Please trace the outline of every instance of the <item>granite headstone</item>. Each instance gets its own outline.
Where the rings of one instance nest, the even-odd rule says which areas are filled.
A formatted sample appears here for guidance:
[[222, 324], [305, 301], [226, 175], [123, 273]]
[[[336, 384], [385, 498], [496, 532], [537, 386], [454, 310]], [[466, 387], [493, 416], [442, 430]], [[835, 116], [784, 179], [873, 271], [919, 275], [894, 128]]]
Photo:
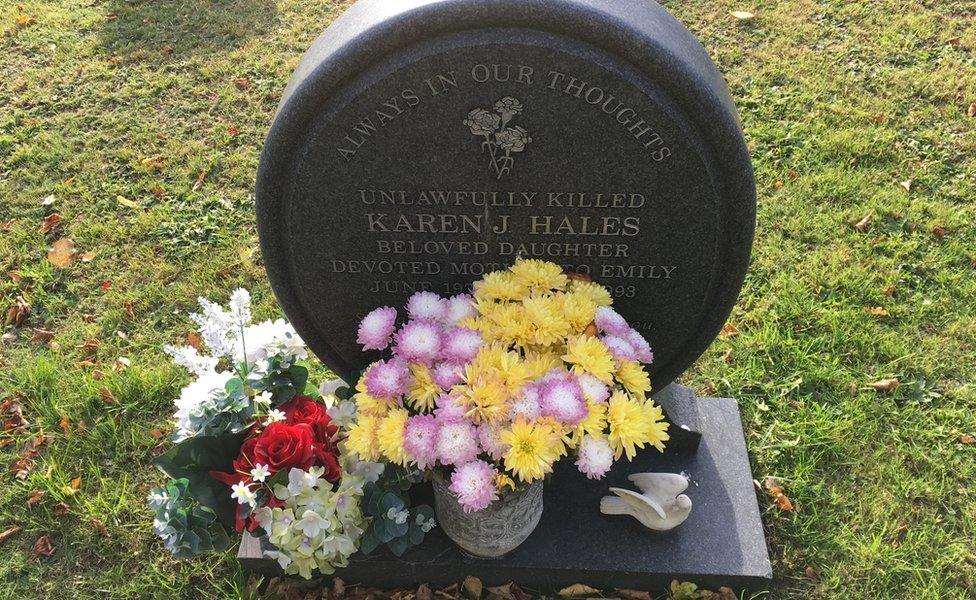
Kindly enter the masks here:
[[[613, 469], [607, 480], [620, 483], [634, 470], [687, 471], [692, 478], [694, 510], [686, 523], [667, 534], [653, 534], [622, 518], [599, 515], [597, 503], [608, 482], [591, 482], [562, 469], [547, 486], [543, 522], [524, 545], [498, 562], [465, 558], [440, 535], [401, 559], [382, 554], [357, 559], [340, 575], [378, 585], [400, 586], [477, 574], [487, 581], [516, 580], [546, 588], [574, 582], [656, 588], [674, 578], [749, 588], [763, 588], [771, 575], [736, 402], [728, 399], [695, 400], [693, 392], [671, 382], [699, 357], [722, 328], [740, 290], [751, 251], [756, 199], [750, 159], [727, 87], [704, 49], [682, 25], [651, 0], [360, 0], [321, 34], [302, 59], [284, 93], [263, 151], [256, 188], [260, 243], [274, 291], [292, 323], [318, 357], [346, 378], [376, 358], [356, 346], [356, 327], [364, 312], [381, 305], [399, 306], [416, 290], [459, 293], [485, 273], [510, 265], [518, 256], [551, 260], [608, 286], [616, 308], [649, 339], [656, 356], [649, 370], [658, 400], [676, 422], [668, 454], [646, 453]], [[261, 558], [260, 540], [246, 538], [239, 555], [251, 569], [273, 571], [276, 563]]]

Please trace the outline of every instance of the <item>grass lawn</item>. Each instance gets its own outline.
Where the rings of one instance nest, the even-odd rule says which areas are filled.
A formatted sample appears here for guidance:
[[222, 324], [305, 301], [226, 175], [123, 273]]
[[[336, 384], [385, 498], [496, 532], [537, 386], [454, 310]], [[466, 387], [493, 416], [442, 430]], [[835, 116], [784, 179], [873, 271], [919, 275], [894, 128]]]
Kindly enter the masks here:
[[[976, 598], [976, 455], [976, 341], [976, 0], [747, 0], [667, 1], [668, 7], [704, 42], [730, 83], [753, 153], [759, 190], [758, 231], [750, 273], [731, 321], [737, 329], [719, 339], [682, 381], [703, 393], [740, 398], [755, 478], [778, 477], [795, 508], [785, 512], [763, 493], [760, 501], [774, 565], [776, 598]], [[23, 322], [5, 327], [0, 352], [0, 396], [18, 399], [27, 425], [0, 430], [0, 532], [18, 525], [22, 530], [0, 544], [0, 598], [189, 598], [244, 594], [247, 581], [231, 555], [181, 562], [171, 559], [151, 533], [144, 497], [160, 476], [149, 464], [170, 431], [171, 402], [186, 378], [162, 353], [162, 344], [181, 342], [192, 328], [185, 316], [199, 294], [222, 300], [237, 285], [252, 289], [262, 318], [277, 313], [257, 248], [252, 191], [259, 151], [279, 95], [305, 47], [348, 3], [313, 0], [59, 0], [0, 0], [0, 309]], [[71, 238], [78, 251], [69, 267], [54, 268], [46, 251], [59, 238]], [[54, 554], [32, 558], [34, 542], [47, 534]], [[63, 219], [48, 234], [41, 232], [42, 220], [57, 212]], [[876, 392], [871, 383], [896, 377], [897, 389]], [[753, 10], [756, 19], [738, 22], [730, 10]]]

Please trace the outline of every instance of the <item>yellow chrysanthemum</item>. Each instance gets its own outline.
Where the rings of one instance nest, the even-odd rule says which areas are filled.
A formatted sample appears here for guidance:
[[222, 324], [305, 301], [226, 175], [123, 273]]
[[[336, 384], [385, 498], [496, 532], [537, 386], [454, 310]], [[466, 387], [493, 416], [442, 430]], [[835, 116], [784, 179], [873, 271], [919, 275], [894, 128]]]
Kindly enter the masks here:
[[536, 345], [545, 347], [562, 341], [570, 332], [570, 323], [563, 317], [559, 302], [552, 296], [536, 296], [525, 299], [522, 304], [525, 312], [525, 317], [531, 325], [531, 343]]
[[625, 455], [629, 461], [634, 457], [638, 448], [642, 448], [649, 443], [663, 453], [665, 441], [669, 439], [667, 432], [668, 425], [663, 419], [663, 411], [651, 401], [642, 401], [631, 398], [621, 390], [616, 390], [607, 403], [607, 418], [610, 432], [608, 440], [614, 452], [614, 458], [619, 459], [621, 455]]
[[568, 290], [574, 294], [579, 294], [587, 297], [598, 306], [612, 306], [612, 298], [608, 290], [603, 286], [597, 283], [591, 281], [571, 280]]
[[404, 409], [400, 408], [391, 411], [386, 417], [380, 420], [376, 432], [376, 438], [379, 449], [386, 459], [393, 463], [405, 465], [408, 458], [403, 446], [405, 428], [409, 413]]
[[500, 472], [494, 476], [494, 484], [496, 488], [499, 492], [503, 491], [506, 488], [513, 490], [516, 488], [516, 484], [514, 480], [510, 477], [504, 473]]
[[587, 402], [588, 414], [586, 418], [576, 426], [573, 432], [572, 439], [572, 444], [575, 448], [585, 435], [601, 436], [606, 427], [607, 423], [606, 412], [607, 414], [607, 403], [601, 403]]
[[535, 379], [547, 373], [552, 369], [563, 366], [561, 355], [550, 351], [527, 351], [523, 363], [529, 379]]
[[519, 283], [532, 290], [537, 291], [564, 290], [569, 280], [560, 266], [554, 263], [535, 259], [518, 259], [509, 270]]
[[353, 399], [356, 405], [358, 413], [379, 417], [385, 416], [392, 407], [396, 406], [396, 400], [375, 397], [365, 392], [360, 392], [354, 395]]
[[562, 358], [567, 362], [574, 365], [573, 371], [577, 373], [585, 372], [590, 374], [606, 384], [611, 384], [615, 365], [615, 361], [606, 346], [596, 337], [585, 335], [579, 335], [569, 339], [566, 351]]
[[358, 455], [363, 461], [378, 461], [381, 457], [377, 436], [378, 418], [371, 415], [360, 414], [354, 423], [349, 426], [345, 445], [348, 450]]
[[487, 340], [496, 341], [509, 345], [523, 346], [532, 343], [533, 337], [532, 325], [521, 303], [509, 303], [496, 306], [489, 317], [492, 326], [487, 330]]
[[593, 299], [584, 294], [576, 293], [567, 293], [556, 296], [561, 311], [564, 319], [569, 323], [572, 330], [576, 332], [582, 332], [594, 319], [597, 306]]
[[494, 376], [482, 376], [482, 377], [469, 381], [462, 385], [454, 386], [453, 391], [458, 395], [460, 403], [469, 409], [467, 415], [476, 425], [484, 422], [497, 423], [507, 416], [507, 408], [508, 395], [507, 390], [502, 380]]
[[513, 424], [511, 429], [500, 432], [502, 442], [509, 447], [503, 455], [505, 468], [525, 483], [530, 483], [543, 477], [552, 470], [552, 465], [566, 451], [559, 432], [545, 423], [533, 424], [520, 419]]
[[513, 273], [506, 271], [497, 271], [486, 274], [481, 280], [475, 282], [473, 288], [473, 295], [476, 300], [489, 300], [512, 301], [521, 300], [528, 292], [527, 287], [517, 279]]
[[649, 376], [640, 363], [636, 361], [623, 359], [615, 375], [616, 378], [630, 394], [640, 399], [644, 399], [646, 395], [651, 389], [651, 384]]
[[410, 364], [410, 371], [413, 376], [413, 380], [408, 390], [407, 403], [413, 408], [419, 411], [429, 411], [434, 407], [436, 400], [443, 392], [442, 388], [434, 382], [431, 371], [426, 365], [418, 364]]

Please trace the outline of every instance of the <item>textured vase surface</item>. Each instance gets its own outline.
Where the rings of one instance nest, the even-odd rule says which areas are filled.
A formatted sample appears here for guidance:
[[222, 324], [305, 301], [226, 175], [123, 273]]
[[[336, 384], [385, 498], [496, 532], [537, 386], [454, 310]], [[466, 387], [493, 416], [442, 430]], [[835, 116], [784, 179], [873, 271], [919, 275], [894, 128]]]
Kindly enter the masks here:
[[500, 557], [518, 547], [532, 532], [537, 526], [543, 512], [543, 481], [539, 480], [520, 491], [507, 491], [488, 507], [479, 511], [465, 513], [440, 473], [435, 472], [432, 478], [435, 511], [438, 524], [452, 540], [466, 552], [477, 557], [489, 558]]

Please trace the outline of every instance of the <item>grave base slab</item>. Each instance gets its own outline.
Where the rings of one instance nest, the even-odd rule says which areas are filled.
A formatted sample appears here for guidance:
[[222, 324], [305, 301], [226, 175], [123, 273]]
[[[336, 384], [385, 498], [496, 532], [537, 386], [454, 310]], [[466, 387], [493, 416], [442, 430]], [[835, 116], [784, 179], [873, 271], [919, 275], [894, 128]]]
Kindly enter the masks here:
[[[736, 400], [724, 398], [695, 399], [701, 439], [697, 449], [677, 449], [661, 454], [654, 450], [641, 452], [632, 462], [619, 462], [603, 481], [588, 481], [567, 460], [559, 464], [552, 478], [545, 483], [543, 516], [536, 530], [518, 549], [499, 559], [480, 559], [466, 556], [436, 527], [421, 544], [397, 558], [383, 548], [366, 557], [358, 553], [347, 567], [335, 573], [346, 582], [382, 588], [409, 588], [424, 583], [442, 587], [475, 575], [486, 585], [499, 585], [513, 580], [525, 589], [546, 593], [578, 582], [602, 589], [627, 588], [654, 591], [666, 589], [672, 580], [691, 581], [708, 590], [724, 586], [739, 590], [761, 591], [769, 588], [772, 573]], [[631, 517], [601, 515], [598, 502], [610, 486], [635, 488], [627, 479], [627, 474], [650, 471], [684, 473], [692, 480], [686, 493], [693, 501], [693, 512], [681, 526], [667, 533], [650, 532]], [[264, 574], [281, 573], [276, 562], [262, 557], [260, 539], [245, 535], [238, 557], [245, 569]], [[429, 484], [414, 486], [415, 502], [430, 502]]]

